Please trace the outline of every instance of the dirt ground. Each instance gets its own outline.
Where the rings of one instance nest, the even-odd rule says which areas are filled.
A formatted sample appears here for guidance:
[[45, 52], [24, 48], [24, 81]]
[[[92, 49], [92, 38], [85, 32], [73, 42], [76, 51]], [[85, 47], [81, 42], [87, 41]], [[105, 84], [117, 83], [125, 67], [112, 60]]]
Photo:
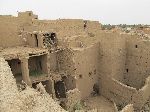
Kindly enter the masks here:
[[96, 97], [87, 98], [89, 99], [85, 100], [86, 109], [90, 110], [95, 109], [97, 109], [97, 112], [115, 112], [115, 109], [113, 103], [108, 100], [102, 96], [94, 96]]

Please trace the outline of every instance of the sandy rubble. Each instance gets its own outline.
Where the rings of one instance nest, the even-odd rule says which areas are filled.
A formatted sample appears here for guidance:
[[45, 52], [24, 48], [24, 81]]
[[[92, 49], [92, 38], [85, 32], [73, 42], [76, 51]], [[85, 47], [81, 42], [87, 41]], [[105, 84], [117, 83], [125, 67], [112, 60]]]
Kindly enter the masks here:
[[66, 112], [65, 110], [60, 107], [58, 103], [53, 100], [51, 96], [47, 93], [42, 94], [36, 90], [29, 87], [28, 87], [24, 90], [23, 91], [19, 91], [17, 88], [16, 82], [14, 78], [10, 68], [7, 63], [3, 58], [0, 58], [0, 94], [0, 112]]

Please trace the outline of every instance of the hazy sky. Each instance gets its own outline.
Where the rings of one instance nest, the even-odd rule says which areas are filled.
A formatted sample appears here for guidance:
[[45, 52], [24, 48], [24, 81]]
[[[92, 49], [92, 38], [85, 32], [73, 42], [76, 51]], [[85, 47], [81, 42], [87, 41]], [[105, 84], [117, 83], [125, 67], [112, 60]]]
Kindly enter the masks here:
[[32, 10], [35, 14], [39, 15], [39, 19], [49, 19], [68, 18], [77, 18], [84, 19], [97, 20], [104, 24], [109, 24], [107, 23], [114, 24], [118, 24], [122, 23], [129, 24], [150, 24], [150, 0], [0, 0], [0, 15], [17, 15], [17, 11], [23, 11]]

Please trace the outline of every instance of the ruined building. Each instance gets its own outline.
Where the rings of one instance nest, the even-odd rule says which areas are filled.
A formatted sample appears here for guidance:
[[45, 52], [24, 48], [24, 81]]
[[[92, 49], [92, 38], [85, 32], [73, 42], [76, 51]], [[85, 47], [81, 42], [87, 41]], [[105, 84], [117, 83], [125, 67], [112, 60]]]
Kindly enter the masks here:
[[26, 12], [19, 12], [17, 17], [6, 15], [0, 16], [0, 56], [4, 58], [8, 63], [19, 87], [23, 82], [34, 88], [40, 82], [44, 85], [47, 92], [55, 98], [59, 99], [63, 108], [72, 110], [72, 107], [79, 101], [94, 97], [96, 95], [102, 96], [114, 103], [115, 108], [115, 104], [119, 110], [129, 104], [133, 104], [134, 110], [140, 110], [150, 97], [150, 40], [137, 35], [121, 34], [118, 32], [104, 32], [101, 28], [101, 24], [96, 21], [92, 21], [77, 19], [69, 19], [47, 20], [39, 20], [37, 15], [35, 15], [30, 11]]

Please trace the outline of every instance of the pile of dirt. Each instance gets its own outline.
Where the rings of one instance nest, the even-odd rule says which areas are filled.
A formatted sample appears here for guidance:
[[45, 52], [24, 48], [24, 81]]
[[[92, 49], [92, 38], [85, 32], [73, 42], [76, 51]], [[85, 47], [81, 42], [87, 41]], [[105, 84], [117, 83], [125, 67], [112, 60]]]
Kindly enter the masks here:
[[66, 112], [65, 110], [60, 107], [58, 103], [53, 100], [51, 96], [47, 93], [41, 93], [34, 89], [29, 87], [26, 87], [26, 89], [22, 91], [19, 91], [17, 87], [16, 82], [14, 78], [10, 68], [8, 64], [4, 59], [0, 57], [0, 93], [0, 111], [3, 112]]

